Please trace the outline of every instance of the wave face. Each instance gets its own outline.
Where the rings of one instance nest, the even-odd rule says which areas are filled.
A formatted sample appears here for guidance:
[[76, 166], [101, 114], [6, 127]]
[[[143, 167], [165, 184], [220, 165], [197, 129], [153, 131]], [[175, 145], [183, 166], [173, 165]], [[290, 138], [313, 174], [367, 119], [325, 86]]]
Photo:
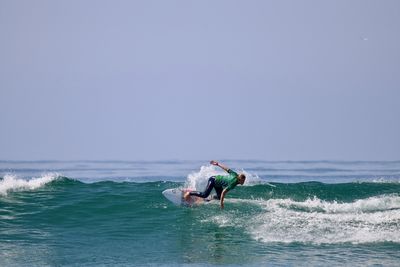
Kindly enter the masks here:
[[161, 191], [169, 188], [188, 187], [202, 190], [208, 177], [219, 171], [205, 165], [198, 171], [189, 172], [186, 178], [163, 179], [147, 181], [135, 179], [98, 179], [87, 179], [67, 177], [54, 172], [37, 175], [27, 178], [17, 172], [0, 177], [0, 266], [97, 265], [143, 265], [208, 264], [253, 265], [267, 264], [276, 265], [349, 265], [358, 266], [379, 264], [389, 266], [396, 266], [400, 259], [400, 184], [397, 176], [391, 179], [379, 177], [349, 182], [327, 183], [320, 181], [292, 182], [288, 181], [272, 182], [254, 172], [244, 168], [248, 177], [245, 186], [238, 186], [228, 194], [224, 211], [220, 210], [218, 200], [191, 208], [175, 206], [162, 196]]

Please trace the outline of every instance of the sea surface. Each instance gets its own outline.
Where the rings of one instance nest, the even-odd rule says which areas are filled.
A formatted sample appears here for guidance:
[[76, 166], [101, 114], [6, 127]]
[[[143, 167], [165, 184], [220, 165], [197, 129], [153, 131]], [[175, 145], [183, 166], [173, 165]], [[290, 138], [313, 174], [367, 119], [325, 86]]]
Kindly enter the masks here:
[[227, 195], [224, 210], [220, 209], [218, 200], [193, 207], [182, 207], [174, 205], [162, 196], [162, 191], [169, 188], [187, 187], [200, 190], [204, 188], [208, 177], [222, 171], [204, 161], [0, 161], [0, 266], [163, 266], [178, 265], [201, 266], [219, 265], [274, 266], [400, 266], [400, 161], [385, 162], [343, 161], [283, 161], [279, 162], [238, 160], [223, 162], [234, 170], [245, 173], [248, 177], [244, 186], [238, 186]]

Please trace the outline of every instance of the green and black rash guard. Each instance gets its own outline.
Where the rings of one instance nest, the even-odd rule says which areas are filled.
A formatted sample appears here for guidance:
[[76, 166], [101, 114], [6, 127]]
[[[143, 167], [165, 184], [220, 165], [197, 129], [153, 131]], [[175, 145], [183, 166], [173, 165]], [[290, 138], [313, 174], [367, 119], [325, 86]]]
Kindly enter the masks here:
[[215, 187], [221, 187], [227, 191], [231, 190], [231, 189], [235, 188], [238, 183], [238, 174], [234, 171], [230, 169], [228, 169], [228, 171], [229, 175], [216, 175], [215, 178]]

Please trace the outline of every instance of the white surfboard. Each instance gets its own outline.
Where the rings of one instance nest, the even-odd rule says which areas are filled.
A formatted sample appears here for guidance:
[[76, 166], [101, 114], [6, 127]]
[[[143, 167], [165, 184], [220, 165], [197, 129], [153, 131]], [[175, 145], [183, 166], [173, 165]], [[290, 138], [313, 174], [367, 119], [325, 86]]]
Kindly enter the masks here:
[[191, 206], [201, 204], [205, 202], [212, 200], [208, 198], [206, 199], [194, 196], [190, 196], [188, 201], [185, 200], [183, 196], [184, 196], [184, 192], [185, 193], [193, 190], [188, 189], [178, 188], [175, 188], [171, 189], [167, 189], [162, 192], [163, 195], [170, 201], [174, 204], [180, 206]]

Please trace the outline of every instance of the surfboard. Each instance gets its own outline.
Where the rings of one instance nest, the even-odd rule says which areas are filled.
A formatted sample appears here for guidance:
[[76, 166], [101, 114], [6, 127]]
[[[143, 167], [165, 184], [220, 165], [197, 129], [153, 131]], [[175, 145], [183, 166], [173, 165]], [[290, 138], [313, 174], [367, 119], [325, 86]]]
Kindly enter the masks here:
[[188, 201], [187, 202], [184, 198], [184, 194], [189, 191], [193, 191], [190, 189], [178, 188], [175, 188], [171, 189], [167, 189], [162, 192], [162, 193], [166, 199], [167, 199], [174, 204], [180, 206], [192, 206], [200, 204], [207, 202], [211, 200], [210, 198], [205, 199], [198, 197], [194, 196], [190, 196]]

